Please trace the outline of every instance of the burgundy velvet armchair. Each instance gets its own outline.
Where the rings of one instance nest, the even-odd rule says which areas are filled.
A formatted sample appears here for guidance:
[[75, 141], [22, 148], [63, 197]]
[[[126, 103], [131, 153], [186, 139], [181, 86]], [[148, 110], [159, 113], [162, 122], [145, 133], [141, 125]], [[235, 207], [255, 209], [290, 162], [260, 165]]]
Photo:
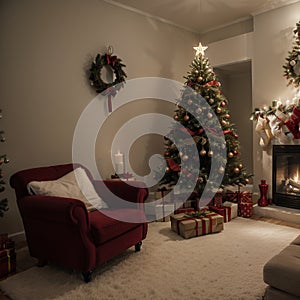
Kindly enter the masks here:
[[[148, 228], [143, 209], [140, 204], [148, 197], [148, 190], [141, 182], [135, 187], [118, 180], [96, 181], [91, 178], [91, 174], [87, 171], [96, 191], [108, 205], [106, 212], [110, 210], [115, 212], [121, 216], [133, 214], [139, 214], [141, 222], [128, 222], [121, 219], [112, 218], [101, 210], [96, 210], [88, 212], [84, 203], [78, 199], [38, 195], [30, 195], [27, 188], [27, 184], [32, 181], [47, 181], [55, 180], [74, 170], [79, 165], [66, 164], [54, 166], [34, 168], [20, 171], [11, 176], [10, 184], [15, 190], [18, 207], [22, 218], [30, 254], [37, 259], [40, 266], [50, 263], [73, 269], [82, 273], [83, 277], [86, 282], [91, 280], [92, 273], [95, 267], [134, 246], [136, 252], [140, 250], [142, 242], [146, 237]], [[122, 207], [113, 200], [109, 193], [101, 191], [103, 184], [112, 192], [119, 197], [137, 205], [132, 208]]]

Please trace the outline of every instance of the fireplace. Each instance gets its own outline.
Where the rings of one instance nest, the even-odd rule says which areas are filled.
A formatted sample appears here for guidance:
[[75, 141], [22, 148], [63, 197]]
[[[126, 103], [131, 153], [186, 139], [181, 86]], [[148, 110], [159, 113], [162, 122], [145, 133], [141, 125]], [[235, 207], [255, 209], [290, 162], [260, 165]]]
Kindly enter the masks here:
[[300, 145], [273, 145], [273, 168], [272, 191], [272, 195], [273, 203], [277, 205], [287, 207], [300, 209]]

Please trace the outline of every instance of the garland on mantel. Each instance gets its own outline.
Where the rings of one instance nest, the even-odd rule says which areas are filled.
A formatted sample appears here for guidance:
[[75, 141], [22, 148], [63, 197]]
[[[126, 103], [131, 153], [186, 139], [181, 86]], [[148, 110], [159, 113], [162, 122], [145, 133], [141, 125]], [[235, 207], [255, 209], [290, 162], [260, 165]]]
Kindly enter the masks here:
[[275, 100], [272, 102], [272, 106], [266, 106], [262, 109], [256, 108], [252, 114], [250, 119], [256, 121], [256, 125], [255, 130], [260, 138], [260, 142], [259, 143], [263, 150], [267, 150], [269, 146], [272, 139], [276, 138], [280, 144], [290, 143], [294, 139], [300, 139], [300, 98], [294, 104], [284, 105], [280, 102]]

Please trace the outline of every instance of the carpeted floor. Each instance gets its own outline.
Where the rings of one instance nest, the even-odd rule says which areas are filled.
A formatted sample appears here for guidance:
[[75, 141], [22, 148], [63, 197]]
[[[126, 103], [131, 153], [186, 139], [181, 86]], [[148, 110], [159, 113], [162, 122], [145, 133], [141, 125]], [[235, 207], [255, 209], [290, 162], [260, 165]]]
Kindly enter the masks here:
[[133, 248], [102, 266], [97, 268], [92, 282], [85, 284], [82, 280], [80, 274], [75, 273], [52, 266], [41, 268], [34, 267], [10, 277], [0, 283], [0, 287], [12, 300], [37, 300], [54, 299], [58, 300], [95, 299], [126, 299], [130, 300], [137, 299], [172, 300], [185, 299], [246, 300], [262, 299], [265, 287], [262, 277], [262, 270], [265, 263], [293, 240], [300, 233], [299, 229], [248, 219], [238, 218], [225, 225], [225, 230], [220, 233], [185, 240], [176, 234], [170, 231], [170, 223], [164, 223], [156, 222], [149, 224], [149, 232], [147, 238], [143, 243], [142, 251], [135, 254]]

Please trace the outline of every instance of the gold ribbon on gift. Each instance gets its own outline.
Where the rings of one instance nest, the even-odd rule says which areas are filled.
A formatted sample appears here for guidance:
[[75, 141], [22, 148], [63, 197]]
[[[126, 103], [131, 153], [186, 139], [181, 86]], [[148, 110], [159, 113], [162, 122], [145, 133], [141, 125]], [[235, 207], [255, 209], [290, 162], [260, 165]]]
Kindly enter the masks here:
[[12, 272], [11, 271], [11, 263], [10, 250], [9, 249], [5, 249], [7, 254], [8, 262], [8, 273]]

